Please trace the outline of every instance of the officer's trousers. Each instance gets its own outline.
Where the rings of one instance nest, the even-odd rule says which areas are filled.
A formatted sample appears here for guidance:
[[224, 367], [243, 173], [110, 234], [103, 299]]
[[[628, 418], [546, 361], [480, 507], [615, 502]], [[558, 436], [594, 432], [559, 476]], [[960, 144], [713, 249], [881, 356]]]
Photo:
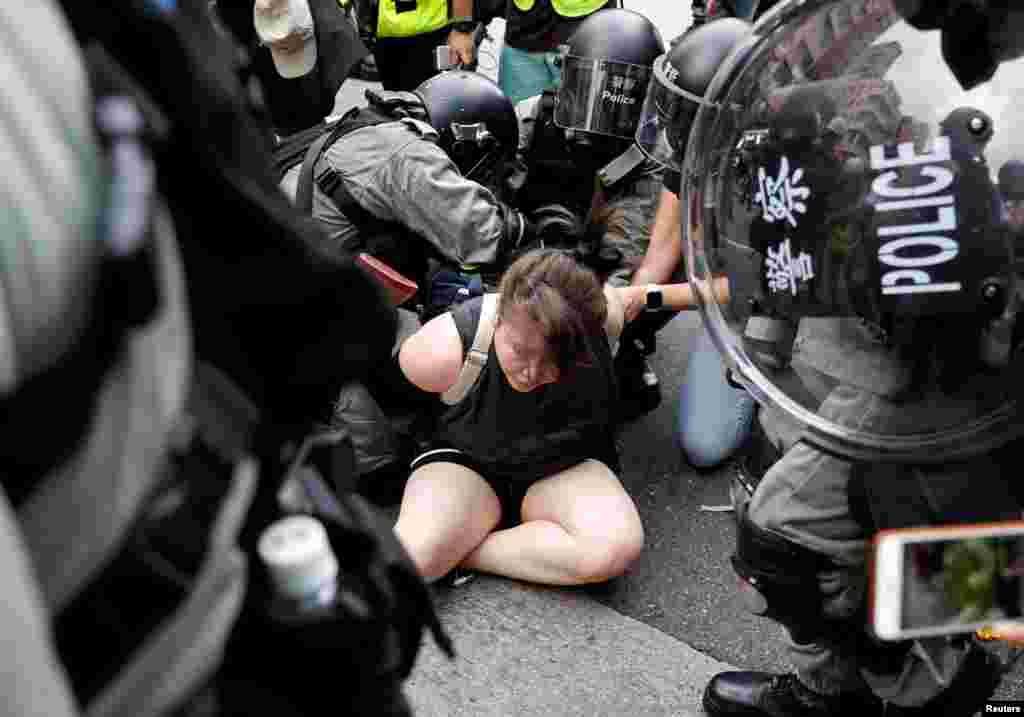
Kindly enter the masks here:
[[[761, 528], [830, 558], [836, 567], [818, 574], [824, 613], [834, 620], [853, 616], [861, 607], [866, 595], [868, 575], [867, 564], [868, 536], [852, 516], [846, 491], [854, 464], [823, 452], [801, 440], [795, 440], [762, 479], [749, 503], [748, 517]], [[901, 706], [918, 706], [937, 696], [959, 670], [968, 649], [943, 638], [922, 639], [906, 657], [899, 673], [876, 674], [864, 656], [853, 651], [850, 640], [801, 644], [789, 640], [790, 655], [800, 681], [815, 692], [830, 694], [869, 688], [878, 696]], [[876, 395], [842, 384], [827, 396], [818, 413], [838, 423], [865, 430], [878, 428], [895, 406]], [[859, 622], [848, 629], [870, 629]], [[766, 411], [762, 413], [771, 421], [772, 414]]]

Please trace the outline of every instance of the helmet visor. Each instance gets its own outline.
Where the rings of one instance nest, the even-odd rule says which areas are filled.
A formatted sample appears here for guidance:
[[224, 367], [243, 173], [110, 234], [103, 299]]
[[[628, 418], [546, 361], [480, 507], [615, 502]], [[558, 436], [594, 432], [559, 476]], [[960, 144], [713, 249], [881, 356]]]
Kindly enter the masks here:
[[565, 55], [562, 62], [561, 83], [557, 96], [553, 122], [560, 127], [633, 140], [640, 117], [651, 74], [650, 67], [621, 62]]
[[679, 171], [681, 167], [681, 159], [690, 127], [698, 107], [704, 103], [703, 99], [676, 86], [670, 78], [676, 74], [675, 69], [670, 65], [666, 54], [654, 61], [653, 76], [639, 121], [635, 138], [636, 142], [647, 157], [666, 167]]

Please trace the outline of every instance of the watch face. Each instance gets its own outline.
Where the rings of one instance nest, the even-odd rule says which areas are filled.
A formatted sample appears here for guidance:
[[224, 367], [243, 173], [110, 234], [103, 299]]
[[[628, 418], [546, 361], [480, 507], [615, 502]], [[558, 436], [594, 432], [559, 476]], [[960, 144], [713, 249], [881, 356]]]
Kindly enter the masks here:
[[652, 310], [661, 309], [663, 305], [663, 296], [660, 290], [647, 291], [646, 300], [646, 307]]

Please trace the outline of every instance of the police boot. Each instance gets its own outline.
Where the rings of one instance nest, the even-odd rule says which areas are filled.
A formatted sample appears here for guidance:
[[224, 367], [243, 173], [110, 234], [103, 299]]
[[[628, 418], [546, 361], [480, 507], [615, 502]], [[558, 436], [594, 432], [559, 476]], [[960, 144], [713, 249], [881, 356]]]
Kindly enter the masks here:
[[794, 674], [776, 674], [757, 672], [738, 671], [721, 673], [715, 676], [708, 685], [703, 696], [703, 709], [713, 717], [844, 717], [870, 717], [883, 715], [883, 702], [869, 693], [842, 693], [838, 695], [824, 695], [813, 691], [803, 685]]
[[983, 648], [973, 645], [960, 670], [948, 688], [923, 706], [915, 707], [902, 707], [892, 704], [887, 705], [886, 717], [968, 717], [979, 711], [984, 711], [984, 705], [998, 686], [1006, 671], [999, 659]]
[[614, 360], [614, 365], [619, 391], [619, 402], [616, 416], [618, 422], [628, 422], [655, 409], [660, 404], [661, 396], [659, 379], [647, 360], [642, 347], [625, 341], [619, 348]]

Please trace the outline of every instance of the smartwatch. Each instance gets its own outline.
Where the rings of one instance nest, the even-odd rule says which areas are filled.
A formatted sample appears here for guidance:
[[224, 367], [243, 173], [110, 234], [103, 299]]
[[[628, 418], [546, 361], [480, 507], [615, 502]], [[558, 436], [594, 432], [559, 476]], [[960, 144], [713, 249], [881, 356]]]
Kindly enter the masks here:
[[653, 289], [648, 289], [646, 293], [645, 310], [652, 311], [663, 309], [664, 304], [662, 290], [655, 288]]
[[477, 27], [477, 20], [460, 19], [451, 23], [450, 28], [458, 32], [465, 33], [473, 33]]

